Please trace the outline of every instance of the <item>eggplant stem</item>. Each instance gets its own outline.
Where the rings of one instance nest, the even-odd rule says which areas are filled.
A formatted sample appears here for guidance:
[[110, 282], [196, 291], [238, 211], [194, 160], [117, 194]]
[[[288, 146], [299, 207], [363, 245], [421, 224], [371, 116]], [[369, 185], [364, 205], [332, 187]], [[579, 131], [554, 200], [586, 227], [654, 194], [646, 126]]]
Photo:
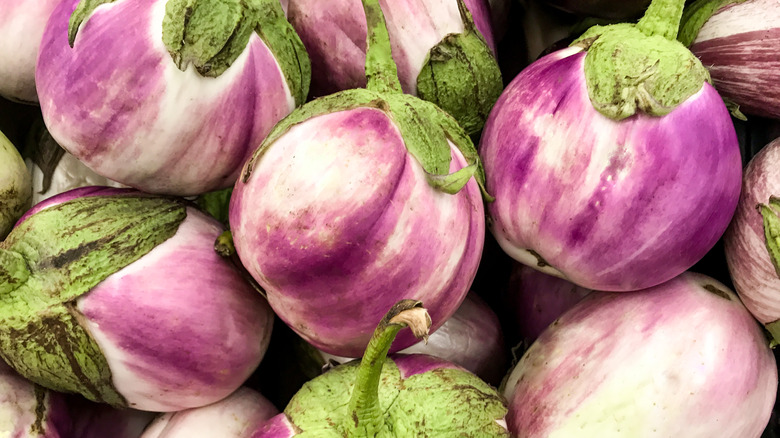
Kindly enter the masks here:
[[391, 45], [385, 19], [378, 0], [362, 0], [363, 7], [367, 24], [367, 45], [365, 71], [367, 82], [367, 89], [378, 92], [397, 93], [403, 93], [398, 76], [397, 67], [392, 57]]
[[355, 383], [349, 402], [349, 410], [348, 423], [345, 428], [348, 437], [357, 438], [375, 437], [379, 434], [384, 424], [384, 415], [379, 404], [378, 390], [382, 369], [393, 341], [400, 330], [405, 327], [409, 327], [416, 337], [426, 339], [431, 325], [431, 320], [427, 310], [423, 308], [421, 302], [414, 300], [401, 300], [391, 308], [379, 324], [371, 338], [357, 370]]
[[638, 22], [636, 27], [648, 36], [658, 35], [670, 40], [676, 40], [684, 8], [685, 0], [652, 0], [644, 15]]

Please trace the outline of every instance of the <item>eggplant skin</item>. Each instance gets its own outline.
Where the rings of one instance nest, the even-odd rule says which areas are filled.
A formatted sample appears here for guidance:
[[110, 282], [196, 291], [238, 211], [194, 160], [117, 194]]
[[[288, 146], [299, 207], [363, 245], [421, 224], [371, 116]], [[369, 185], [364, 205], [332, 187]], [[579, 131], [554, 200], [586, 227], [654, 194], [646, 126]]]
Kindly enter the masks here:
[[709, 70], [714, 85], [721, 95], [737, 104], [742, 112], [752, 115], [780, 119], [780, 89], [777, 85], [780, 80], [780, 7], [775, 0], [749, 0], [738, 4], [729, 5], [718, 10], [700, 29], [690, 49]]
[[768, 422], [775, 399], [778, 381], [775, 360], [762, 329], [740, 302], [736, 294], [717, 281], [700, 274], [686, 273], [659, 286], [631, 293], [594, 292], [566, 313], [531, 346], [511, 373], [505, 394], [509, 401], [508, 425], [512, 434], [526, 438], [601, 437], [683, 437], [758, 438]]

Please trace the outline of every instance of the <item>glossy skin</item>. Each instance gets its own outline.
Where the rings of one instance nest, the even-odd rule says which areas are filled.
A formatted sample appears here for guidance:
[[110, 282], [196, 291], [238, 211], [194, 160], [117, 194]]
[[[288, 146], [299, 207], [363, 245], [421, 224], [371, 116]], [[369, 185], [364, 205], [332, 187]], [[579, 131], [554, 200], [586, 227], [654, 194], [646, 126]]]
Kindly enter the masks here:
[[[406, 149], [398, 129], [384, 112], [369, 107], [321, 115], [294, 126], [270, 146], [256, 163], [248, 181], [239, 180], [231, 198], [230, 221], [236, 248], [242, 263], [267, 292], [268, 299], [278, 316], [313, 346], [337, 356], [360, 357], [378, 321], [394, 303], [403, 298], [420, 300], [425, 303], [437, 328], [458, 309], [474, 278], [484, 242], [484, 214], [479, 187], [473, 178], [455, 196], [434, 190], [427, 181], [422, 168]], [[395, 352], [417, 342], [409, 332], [401, 332], [393, 347]], [[451, 172], [464, 166], [463, 156], [452, 146]]]
[[197, 195], [233, 184], [243, 163], [275, 123], [294, 109], [294, 102], [279, 66], [267, 46], [256, 34], [251, 37], [247, 47], [231, 67], [217, 78], [203, 78], [192, 67], [183, 72], [177, 68], [162, 41], [162, 26], [165, 4], [164, 0], [144, 0], [137, 2], [118, 2], [101, 5], [81, 26], [72, 49], [67, 43], [68, 20], [78, 1], [66, 0], [55, 10], [44, 34], [36, 72], [36, 80], [45, 122], [53, 138], [64, 148], [100, 175], [147, 192], [180, 195]]
[[[126, 399], [129, 407], [151, 411], [175, 411], [209, 404], [228, 396], [244, 382], [260, 363], [269, 343], [273, 321], [273, 313], [265, 301], [230, 262], [220, 257], [213, 249], [214, 242], [224, 229], [217, 221], [192, 207], [187, 207], [187, 216], [174, 235], [134, 262], [111, 275], [76, 300], [76, 309], [83, 315], [82, 323], [98, 344], [110, 367], [114, 386]], [[35, 206], [19, 223], [45, 208], [77, 197], [102, 195], [151, 196], [130, 189], [84, 187], [50, 198]]]
[[3, 12], [0, 16], [0, 96], [10, 100], [32, 103], [38, 102], [35, 84], [35, 67], [42, 35], [49, 17], [58, 3], [58, 0], [1, 0], [0, 8]]
[[[289, 0], [287, 17], [301, 37], [312, 60], [312, 96], [319, 96], [347, 89], [365, 87], [366, 82], [364, 69], [366, 44], [366, 23], [360, 0]], [[423, 66], [428, 52], [448, 34], [463, 32], [463, 26], [455, 0], [379, 0], [385, 16], [392, 45], [393, 57], [398, 67], [399, 78], [405, 93], [416, 94], [417, 78]], [[472, 15], [476, 26], [495, 54], [496, 49], [491, 22], [490, 7], [486, 0], [466, 0], [465, 3]]]
[[490, 115], [481, 140], [480, 152], [487, 176], [487, 189], [497, 200], [487, 205], [492, 222], [491, 231], [507, 254], [521, 262], [590, 289], [624, 291], [653, 286], [682, 273], [707, 253], [726, 229], [736, 207], [740, 189], [741, 161], [735, 130], [725, 107], [715, 90], [706, 83], [699, 92], [662, 118], [638, 114], [618, 123], [596, 111], [588, 98], [583, 71], [585, 54], [575, 47], [552, 53], [526, 68], [505, 90]]
[[756, 208], [759, 203], [768, 204], [770, 196], [780, 196], [780, 173], [776, 164], [780, 158], [780, 140], [775, 140], [766, 146], [753, 157], [746, 168], [740, 202], [732, 222], [724, 237], [726, 259], [734, 286], [744, 304], [759, 321], [766, 324], [780, 319], [780, 280], [772, 263], [766, 245], [762, 215]]
[[780, 89], [776, 85], [780, 79], [780, 12], [780, 6], [774, 0], [749, 0], [742, 3], [723, 7], [704, 24], [691, 47], [691, 51], [707, 66], [715, 86], [721, 94], [738, 104], [743, 113], [780, 119]]
[[734, 293], [718, 282], [699, 274], [686, 273], [657, 287], [631, 293], [612, 293], [594, 292], [562, 316], [556, 324], [547, 329], [525, 354], [510, 375], [504, 396], [509, 400], [508, 424], [513, 435], [527, 438], [598, 437], [691, 437], [758, 438], [769, 420], [777, 389], [777, 367], [765, 334]]

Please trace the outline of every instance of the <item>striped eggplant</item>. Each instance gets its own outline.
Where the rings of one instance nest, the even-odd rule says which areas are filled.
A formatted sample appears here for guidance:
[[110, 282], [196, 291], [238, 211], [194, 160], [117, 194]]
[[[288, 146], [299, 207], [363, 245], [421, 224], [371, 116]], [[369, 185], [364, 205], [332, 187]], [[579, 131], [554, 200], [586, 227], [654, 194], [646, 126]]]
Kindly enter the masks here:
[[[498, 317], [488, 305], [474, 293], [469, 293], [458, 309], [440, 328], [430, 335], [427, 343], [418, 343], [398, 352], [404, 354], [425, 354], [443, 359], [456, 364], [471, 372], [487, 382], [496, 385], [500, 382], [507, 370], [508, 360], [502, 329]], [[346, 363], [354, 358], [339, 357], [318, 351], [320, 370], [332, 363]]]
[[17, 219], [30, 207], [32, 195], [32, 183], [30, 175], [27, 171], [24, 161], [15, 146], [0, 131], [0, 241], [9, 233]]
[[283, 413], [272, 418], [252, 438], [287, 438], [295, 436], [327, 438], [346, 437], [478, 437], [485, 438], [509, 436], [504, 419], [506, 407], [503, 400], [493, 387], [489, 386], [474, 375], [451, 363], [434, 357], [420, 354], [387, 356], [391, 343], [400, 330], [408, 326], [416, 337], [426, 337], [431, 323], [431, 318], [418, 300], [401, 300], [389, 310], [379, 323], [361, 360], [337, 366], [305, 384], [292, 398]]
[[43, 388], [23, 378], [7, 365], [0, 360], [0, 417], [0, 436], [11, 438], [72, 438], [73, 421], [66, 399], [63, 395]]
[[223, 399], [239, 387], [257, 367], [268, 345], [273, 319], [271, 310], [234, 264], [214, 252], [214, 240], [224, 231], [220, 223], [183, 201], [149, 195], [127, 189], [91, 187], [73, 190], [40, 202], [23, 216], [0, 247], [0, 356], [23, 376], [43, 386], [59, 391], [79, 393], [91, 400], [152, 411], [172, 411], [205, 405]]
[[778, 386], [777, 367], [768, 342], [761, 328], [732, 291], [713, 279], [699, 274], [685, 273], [661, 285], [628, 294], [622, 293], [593, 292], [567, 312], [538, 338], [510, 373], [504, 394], [509, 401], [508, 426], [513, 436], [528, 438], [708, 437], [731, 438], [758, 438], [768, 423]]
[[516, 330], [515, 334], [523, 344], [530, 345], [550, 325], [565, 312], [590, 293], [590, 289], [583, 288], [558, 277], [546, 274], [523, 264], [515, 263], [512, 270], [506, 300], [510, 317], [509, 324]]
[[34, 103], [38, 102], [38, 98], [35, 84], [35, 67], [42, 35], [49, 17], [60, 0], [0, 0], [0, 58], [0, 96], [17, 102]]
[[36, 81], [44, 120], [54, 140], [101, 176], [152, 193], [194, 195], [233, 185], [244, 162], [275, 124], [306, 98], [310, 74], [309, 62], [302, 43], [284, 17], [279, 0], [243, 2], [238, 0], [141, 0], [128, 2], [109, 0], [64, 0], [55, 9], [43, 35], [36, 71]]
[[780, 271], [780, 251], [778, 251], [778, 239], [780, 235], [780, 224], [778, 198], [780, 194], [780, 173], [777, 167], [780, 157], [780, 138], [771, 142], [757, 153], [750, 161], [745, 170], [740, 200], [733, 220], [724, 237], [724, 249], [730, 275], [737, 292], [747, 308], [758, 320], [766, 326], [776, 342], [780, 342]]
[[[487, 0], [379, 0], [385, 14], [392, 47], [392, 55], [397, 67], [402, 89], [406, 92], [432, 102], [451, 114], [470, 135], [479, 131], [502, 89], [501, 73], [495, 57], [496, 50], [491, 21], [490, 6]], [[311, 58], [312, 66], [312, 94], [316, 96], [365, 86], [366, 38], [366, 22], [360, 7], [360, 0], [289, 0], [288, 18], [299, 34]]]
[[[356, 357], [362, 353], [377, 322], [389, 307], [403, 297], [424, 300], [438, 327], [455, 312], [466, 295], [475, 276], [484, 242], [484, 214], [481, 189], [484, 176], [475, 147], [454, 119], [434, 105], [402, 92], [397, 78], [382, 14], [376, 0], [363, 0], [371, 24], [366, 68], [369, 88], [344, 91], [309, 102], [279, 123], [245, 166], [231, 196], [229, 219], [237, 253], [242, 263], [267, 293], [270, 305], [281, 319], [312, 345], [333, 355]], [[401, 335], [393, 347], [395, 352], [417, 342], [411, 335]]]
[[679, 38], [708, 68], [714, 85], [723, 97], [739, 106], [739, 110], [749, 114], [780, 119], [780, 87], [776, 86], [780, 79], [780, 4], [775, 0], [698, 0], [686, 8]]
[[521, 262], [590, 289], [617, 291], [636, 290], [659, 284], [685, 271], [703, 257], [724, 232], [738, 203], [741, 175], [741, 158], [735, 130], [726, 107], [708, 80], [707, 71], [693, 54], [675, 39], [684, 0], [655, 0], [639, 23], [591, 27], [570, 47], [545, 56], [521, 72], [504, 91], [490, 115], [481, 139], [480, 154], [485, 166], [487, 190], [497, 199], [488, 205], [491, 231], [507, 254]]
[[279, 413], [278, 409], [269, 401], [259, 393], [247, 387], [242, 387], [226, 398], [206, 406], [181, 411], [162, 414], [153, 421], [144, 431], [140, 438], [248, 438], [259, 429], [272, 417]]

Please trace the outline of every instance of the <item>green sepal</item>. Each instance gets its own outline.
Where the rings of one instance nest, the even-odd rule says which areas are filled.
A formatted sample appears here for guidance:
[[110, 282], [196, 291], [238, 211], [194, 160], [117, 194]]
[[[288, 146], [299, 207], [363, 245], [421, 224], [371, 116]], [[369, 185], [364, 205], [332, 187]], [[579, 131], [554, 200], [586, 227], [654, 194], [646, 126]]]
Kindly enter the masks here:
[[709, 73], [696, 56], [676, 40], [670, 40], [660, 35], [646, 35], [633, 24], [622, 23], [613, 25], [593, 27], [572, 43], [587, 50], [584, 68], [587, 90], [594, 108], [606, 116], [615, 120], [622, 120], [640, 111], [652, 116], [662, 116], [668, 114], [680, 104], [699, 91], [705, 82], [710, 82]]
[[626, 23], [592, 27], [571, 44], [587, 51], [584, 66], [585, 79], [589, 97], [595, 109], [611, 119], [621, 120], [634, 115], [638, 110], [653, 116], [664, 116], [701, 89], [705, 82], [710, 82], [709, 73], [696, 56], [676, 39], [683, 10], [684, 0], [652, 0], [645, 14], [636, 24]]
[[87, 20], [94, 10], [99, 6], [106, 3], [111, 3], [116, 0], [80, 0], [77, 6], [69, 18], [68, 39], [69, 46], [72, 48], [74, 44], [77, 33], [82, 23]]
[[476, 28], [471, 15], [462, 0], [458, 0], [458, 5], [464, 26], [464, 32], [447, 35], [436, 45], [430, 49], [422, 69], [417, 78], [417, 95], [422, 99], [432, 102], [452, 115], [468, 134], [480, 132], [492, 108], [503, 90], [502, 76], [496, 59], [480, 32]]
[[24, 157], [32, 160], [35, 165], [39, 168], [43, 176], [41, 191], [39, 193], [43, 194], [50, 189], [54, 172], [59, 164], [66, 151], [55, 141], [44, 124], [42, 117], [38, 117], [32, 124], [26, 139], [24, 151]]
[[709, 19], [719, 10], [723, 7], [728, 5], [741, 3], [746, 0], [696, 0], [684, 9], [677, 38], [681, 43], [687, 47], [691, 46], [697, 37], [700, 30]]
[[195, 202], [201, 209], [225, 225], [227, 225], [229, 221], [229, 204], [233, 191], [233, 187], [229, 187], [224, 189], [214, 191], [203, 194], [198, 197]]
[[779, 320], [764, 324], [765, 329], [768, 333], [769, 340], [769, 344], [770, 348], [775, 349], [780, 343], [780, 320]]
[[162, 28], [162, 40], [177, 67], [183, 72], [191, 63], [200, 75], [207, 77], [218, 77], [235, 61], [245, 48], [254, 29], [258, 14], [257, 3], [252, 1], [232, 0], [169, 0], [166, 5]]
[[302, 41], [292, 26], [286, 18], [279, 0], [260, 0], [259, 20], [255, 30], [274, 55], [285, 77], [297, 107], [304, 104], [308, 96], [311, 79], [311, 66], [310, 59]]
[[[176, 200], [154, 197], [96, 196], [79, 198], [41, 210], [18, 225], [0, 246], [3, 260], [13, 262], [0, 264], [0, 279], [13, 278], [17, 281], [4, 281], [0, 286], [0, 356], [24, 377], [45, 387], [63, 392], [77, 392], [91, 400], [125, 407], [126, 402], [113, 386], [109, 367], [99, 347], [82, 324], [83, 317], [77, 309], [76, 300], [107, 277], [138, 259], [175, 234], [186, 213], [184, 204]], [[27, 269], [26, 280], [20, 281], [25, 276], [20, 269]]]
[[448, 175], [435, 175], [427, 174], [428, 183], [439, 191], [451, 194], [456, 194], [464, 187], [471, 178], [476, 176], [478, 168], [478, 164], [474, 163]]
[[206, 77], [217, 77], [230, 67], [245, 49], [252, 34], [256, 32], [269, 48], [278, 62], [297, 105], [303, 104], [307, 96], [311, 72], [310, 61], [301, 40], [285, 17], [280, 3], [276, 0], [168, 0], [162, 26], [162, 40], [177, 67], [183, 72], [191, 63], [198, 73]]
[[777, 275], [780, 277], [780, 217], [778, 217], [778, 208], [780, 208], [780, 198], [771, 195], [769, 201], [769, 205], [761, 204], [757, 206], [758, 210], [762, 216], [763, 220], [765, 243], [771, 262], [775, 269]]

